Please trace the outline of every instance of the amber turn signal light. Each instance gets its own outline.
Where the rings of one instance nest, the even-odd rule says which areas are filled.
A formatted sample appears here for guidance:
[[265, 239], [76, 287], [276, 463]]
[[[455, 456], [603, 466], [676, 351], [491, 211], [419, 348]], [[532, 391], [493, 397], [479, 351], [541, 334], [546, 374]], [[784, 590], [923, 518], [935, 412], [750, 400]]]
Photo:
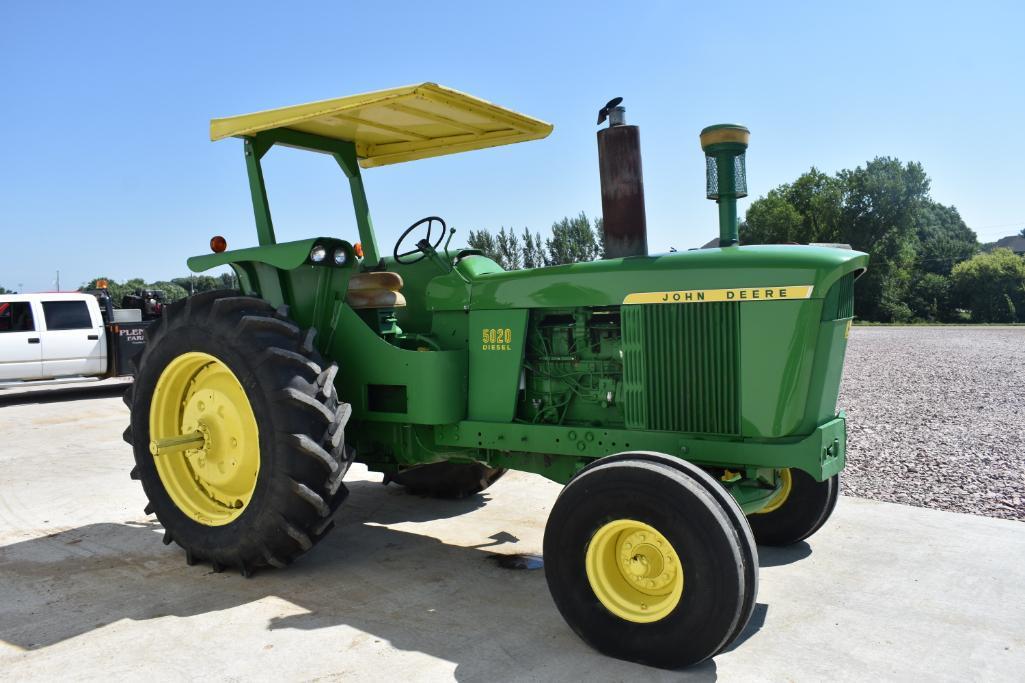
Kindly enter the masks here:
[[211, 250], [215, 253], [221, 253], [225, 251], [227, 247], [227, 243], [224, 237], [218, 235], [211, 238], [210, 242], [210, 246]]
[[356, 256], [362, 259], [364, 255], [363, 249], [361, 243], [356, 242], [353, 246], [353, 250]]

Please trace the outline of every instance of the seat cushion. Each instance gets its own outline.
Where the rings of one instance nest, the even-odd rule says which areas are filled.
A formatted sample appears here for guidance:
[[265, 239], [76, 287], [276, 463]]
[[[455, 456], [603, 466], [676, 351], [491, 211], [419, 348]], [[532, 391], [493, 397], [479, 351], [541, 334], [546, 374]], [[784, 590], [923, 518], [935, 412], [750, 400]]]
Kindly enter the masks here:
[[393, 291], [386, 289], [376, 288], [354, 291], [350, 289], [346, 296], [347, 303], [354, 309], [393, 308], [406, 307], [406, 301], [401, 292]]
[[350, 278], [348, 288], [348, 292], [362, 291], [378, 289], [395, 292], [399, 292], [402, 288], [403, 284], [403, 279], [399, 274], [385, 271], [374, 272], [358, 273]]

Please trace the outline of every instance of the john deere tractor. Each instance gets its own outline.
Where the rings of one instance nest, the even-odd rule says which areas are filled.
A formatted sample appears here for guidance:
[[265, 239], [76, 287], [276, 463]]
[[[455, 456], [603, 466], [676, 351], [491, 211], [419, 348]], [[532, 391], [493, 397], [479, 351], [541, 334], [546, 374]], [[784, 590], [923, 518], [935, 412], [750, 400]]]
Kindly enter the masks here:
[[[648, 256], [638, 160], [625, 152], [638, 137], [615, 100], [602, 110], [612, 126], [599, 132], [606, 240], [612, 259], [508, 272], [478, 250], [452, 246], [453, 233], [437, 215], [414, 221], [386, 256], [378, 247], [360, 169], [545, 138], [553, 126], [448, 88], [424, 84], [211, 121], [211, 139], [241, 138], [256, 220], [258, 246], [229, 251], [221, 237], [211, 240], [212, 253], [188, 259], [193, 272], [230, 265], [240, 290], [203, 292], [171, 305], [150, 329], [134, 385], [125, 396], [132, 418], [124, 437], [134, 448], [134, 470], [166, 535], [185, 550], [186, 560], [249, 573], [264, 566], [286, 567], [326, 536], [347, 493], [343, 478], [354, 460], [418, 494], [459, 497], [478, 494], [511, 469], [537, 473], [564, 485], [544, 530], [544, 571], [554, 602], [572, 629], [602, 653], [664, 667], [691, 665], [724, 650], [744, 628], [755, 604], [758, 572], [757, 544], [792, 544], [824, 525], [838, 499], [838, 475], [845, 463], [845, 420], [835, 405], [853, 308], [853, 282], [868, 264], [865, 253], [813, 246], [737, 246], [737, 199], [746, 195], [745, 153], [750, 133], [740, 125], [711, 126], [700, 133], [708, 174], [707, 196], [719, 202], [719, 247]], [[337, 162], [351, 190], [359, 241], [331, 235], [277, 244], [260, 161], [276, 145], [327, 154]]]

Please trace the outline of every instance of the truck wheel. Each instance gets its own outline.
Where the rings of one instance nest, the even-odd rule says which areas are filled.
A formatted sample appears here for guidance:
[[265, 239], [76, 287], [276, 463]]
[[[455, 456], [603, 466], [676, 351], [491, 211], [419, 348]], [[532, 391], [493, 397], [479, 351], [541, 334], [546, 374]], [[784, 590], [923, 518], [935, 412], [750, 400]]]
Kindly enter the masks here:
[[757, 542], [762, 545], [777, 546], [789, 545], [808, 538], [824, 525], [834, 510], [839, 496], [839, 474], [823, 482], [819, 482], [802, 470], [790, 468], [779, 471], [782, 482], [782, 488], [761, 511], [751, 514], [748, 519]]
[[124, 439], [133, 446], [136, 464], [131, 478], [140, 480], [149, 501], [145, 512], [154, 513], [165, 529], [164, 543], [176, 542], [185, 550], [188, 564], [208, 560], [217, 571], [229, 566], [237, 567], [244, 576], [263, 565], [285, 566], [318, 542], [333, 527], [332, 515], [348, 493], [341, 481], [351, 461], [344, 442], [344, 427], [350, 413], [349, 405], [340, 401], [334, 387], [337, 365], [325, 366], [313, 346], [314, 329], [303, 333], [282, 308], [276, 311], [266, 301], [232, 292], [213, 292], [197, 295], [168, 307], [163, 318], [148, 329], [134, 384], [124, 396], [132, 417]]
[[545, 528], [544, 549], [546, 578], [555, 604], [573, 630], [595, 649], [612, 656], [666, 668], [677, 668], [701, 662], [725, 648], [743, 628], [747, 572], [743, 540], [721, 504], [699, 482], [667, 464], [634, 458], [600, 463], [579, 473], [560, 493]]
[[460, 463], [442, 462], [414, 467], [388, 476], [384, 483], [394, 482], [404, 487], [409, 493], [439, 498], [462, 498], [479, 493], [489, 487], [505, 474], [506, 469], [488, 467], [480, 463]]

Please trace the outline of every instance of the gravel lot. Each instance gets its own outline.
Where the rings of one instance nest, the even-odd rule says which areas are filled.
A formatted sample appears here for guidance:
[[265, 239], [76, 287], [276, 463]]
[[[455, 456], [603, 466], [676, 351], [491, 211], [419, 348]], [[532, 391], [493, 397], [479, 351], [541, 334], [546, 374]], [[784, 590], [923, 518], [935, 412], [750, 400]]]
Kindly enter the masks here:
[[879, 500], [1025, 521], [1025, 327], [855, 327], [850, 338], [839, 407], [848, 411], [848, 466], [842, 477], [844, 494]]

